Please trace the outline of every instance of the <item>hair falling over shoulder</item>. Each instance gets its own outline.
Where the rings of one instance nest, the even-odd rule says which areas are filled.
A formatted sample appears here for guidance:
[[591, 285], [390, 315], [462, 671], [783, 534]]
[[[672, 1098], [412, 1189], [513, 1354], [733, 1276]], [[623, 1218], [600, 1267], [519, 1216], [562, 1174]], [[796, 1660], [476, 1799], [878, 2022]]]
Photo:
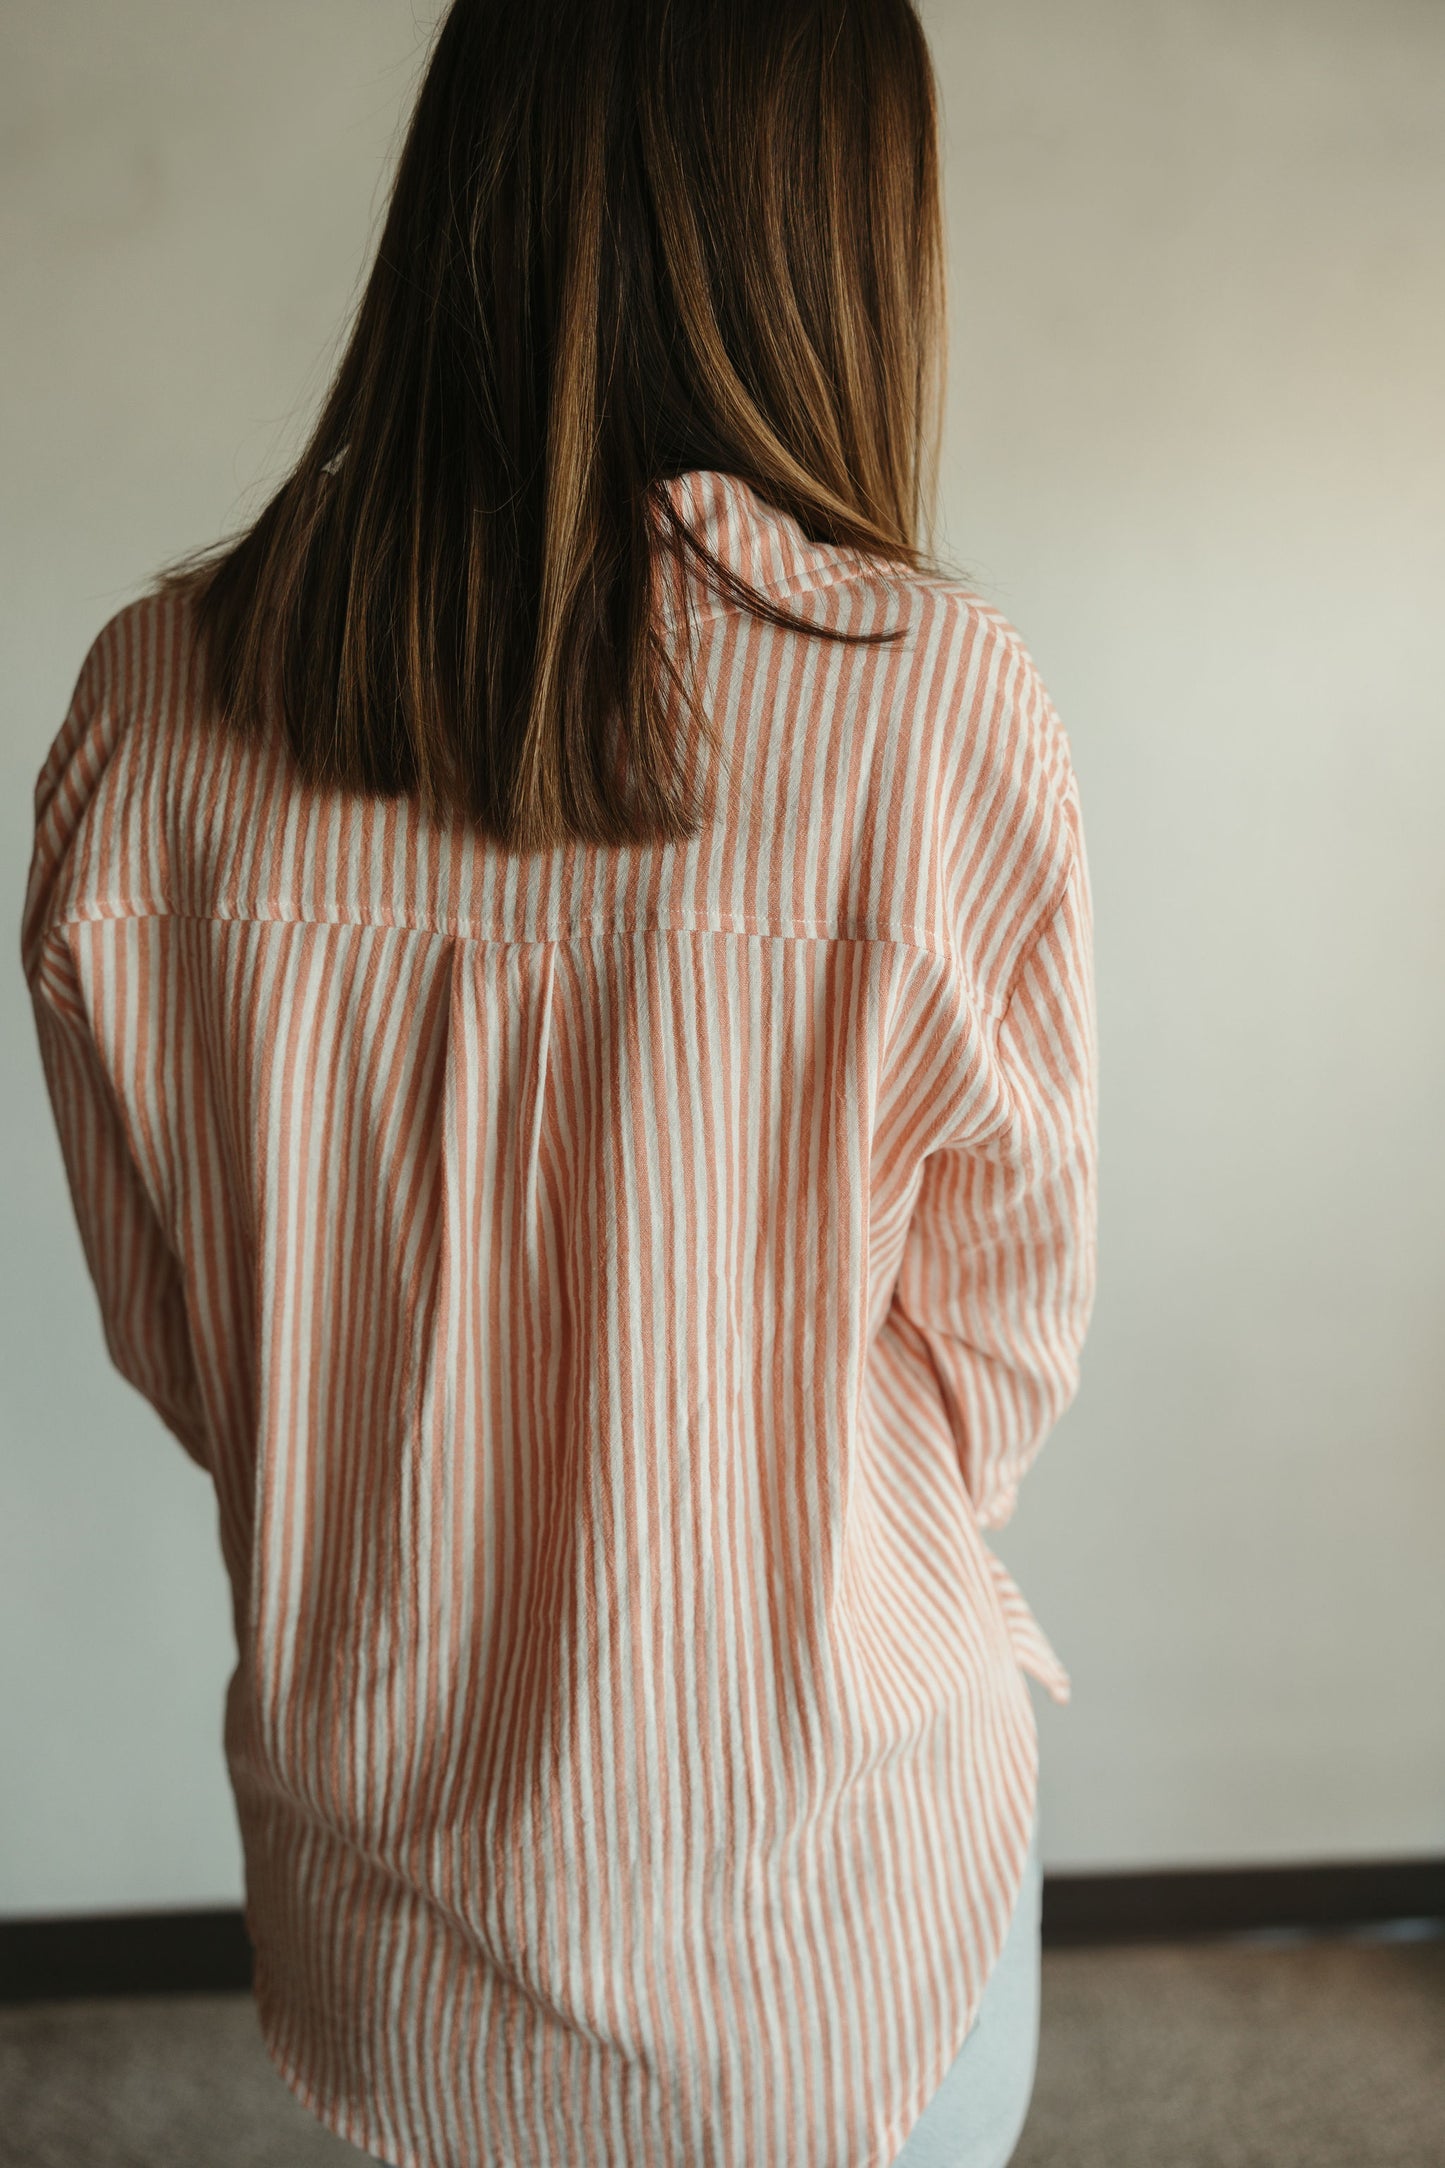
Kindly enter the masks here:
[[[687, 838], [704, 817], [690, 793], [689, 727], [711, 729], [659, 625], [658, 586], [691, 563], [736, 602], [784, 624], [802, 623], [727, 572], [690, 532], [662, 483], [699, 468], [737, 475], [817, 542], [847, 545], [907, 570], [924, 562], [942, 396], [944, 283], [936, 92], [927, 45], [911, 0], [454, 0], [436, 35], [401, 151], [379, 242], [341, 361], [303, 454], [248, 529], [165, 570], [160, 584], [191, 596], [215, 722], [243, 734], [277, 726], [307, 778], [375, 795], [417, 794], [430, 811], [461, 814], [509, 850]], [[823, 639], [888, 639], [806, 624]]]

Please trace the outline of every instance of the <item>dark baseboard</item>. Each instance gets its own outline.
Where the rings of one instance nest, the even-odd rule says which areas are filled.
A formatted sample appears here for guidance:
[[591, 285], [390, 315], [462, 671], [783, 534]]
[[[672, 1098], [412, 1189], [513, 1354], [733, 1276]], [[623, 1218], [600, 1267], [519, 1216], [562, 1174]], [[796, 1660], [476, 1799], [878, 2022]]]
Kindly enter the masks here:
[[249, 1990], [253, 1955], [240, 1907], [0, 1920], [0, 2003], [93, 1996]]
[[1445, 1929], [1445, 1857], [1380, 1861], [1093, 1874], [1045, 1874], [1041, 1937], [1051, 1947], [1190, 1940], [1205, 1937], [1290, 1930], [1327, 1934], [1414, 1921], [1435, 1921]]
[[[1445, 1922], [1445, 1857], [1380, 1862], [1105, 1874], [1046, 1874], [1043, 1889], [1042, 1932], [1045, 1948], [1183, 1940], [1281, 1930], [1329, 1933], [1415, 1921]], [[251, 1983], [251, 1948], [239, 1907], [204, 1910], [0, 1920], [0, 2003], [161, 1993], [248, 1991]]]

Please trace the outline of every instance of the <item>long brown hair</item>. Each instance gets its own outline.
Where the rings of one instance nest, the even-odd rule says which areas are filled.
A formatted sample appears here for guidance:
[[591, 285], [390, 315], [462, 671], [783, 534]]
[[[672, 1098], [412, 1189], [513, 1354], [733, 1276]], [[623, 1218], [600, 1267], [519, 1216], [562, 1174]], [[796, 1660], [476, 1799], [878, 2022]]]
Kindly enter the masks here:
[[343, 357], [303, 455], [248, 530], [166, 568], [159, 584], [193, 596], [212, 711], [224, 726], [255, 733], [270, 710], [306, 777], [372, 794], [416, 793], [430, 811], [461, 813], [508, 849], [680, 839], [698, 833], [683, 720], [712, 731], [659, 628], [659, 582], [689, 561], [742, 606], [827, 639], [882, 640], [896, 631], [846, 634], [791, 615], [723, 567], [678, 516], [666, 479], [699, 468], [738, 476], [818, 543], [848, 545], [895, 568], [925, 567], [919, 525], [931, 523], [942, 384], [944, 285], [935, 83], [912, 0], [455, 0], [441, 23], [405, 138], [379, 244]]

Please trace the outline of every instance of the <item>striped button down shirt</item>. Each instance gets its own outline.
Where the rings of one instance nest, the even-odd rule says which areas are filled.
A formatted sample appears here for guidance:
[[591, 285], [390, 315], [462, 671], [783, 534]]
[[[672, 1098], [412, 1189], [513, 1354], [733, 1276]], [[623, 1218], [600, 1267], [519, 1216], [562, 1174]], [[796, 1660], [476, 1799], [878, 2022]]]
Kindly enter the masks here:
[[736, 477], [694, 471], [667, 486], [722, 562], [820, 625], [903, 628], [893, 645], [851, 648], [772, 626], [701, 585], [667, 623], [690, 638], [725, 756], [712, 818], [686, 843], [507, 854], [458, 821], [302, 783], [278, 741], [244, 746], [207, 725], [183, 599], [146, 595], [99, 632], [39, 778], [21, 947], [64, 1164], [109, 1355], [214, 1485], [237, 1644], [223, 1712], [264, 2041], [288, 2086], [334, 2132], [404, 2168], [615, 2163], [628, 2168], [879, 2168], [894, 2157], [967, 2034], [1022, 1877], [1035, 1802], [1038, 1740], [1026, 1673], [1062, 1701], [1069, 1679], [984, 1533], [1006, 1521], [1027, 1467], [1075, 1391], [1094, 1287], [1096, 1074], [1090, 900], [1077, 785], [1066, 736], [1017, 631], [966, 587], [817, 544]]

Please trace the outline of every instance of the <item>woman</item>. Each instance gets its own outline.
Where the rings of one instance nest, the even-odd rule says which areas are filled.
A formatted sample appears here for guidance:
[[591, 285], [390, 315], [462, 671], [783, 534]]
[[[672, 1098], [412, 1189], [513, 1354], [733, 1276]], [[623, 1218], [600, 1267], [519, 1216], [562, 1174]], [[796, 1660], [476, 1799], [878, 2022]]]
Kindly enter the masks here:
[[941, 218], [930, 60], [908, 0], [456, 0], [437, 35], [351, 340], [305, 453], [246, 534], [171, 571], [98, 635], [41, 775], [22, 943], [48, 1082], [110, 1355], [214, 1482], [238, 1646], [224, 1714], [263, 2034], [283, 2078], [324, 2124], [385, 2162], [844, 2168], [1003, 2163], [1023, 2123], [1037, 2027], [1036, 1731], [1025, 1673], [1066, 1699], [1067, 1677], [985, 1538], [1074, 1390], [1094, 1290], [1095, 1080], [1088, 875], [1070, 746], [1017, 632], [922, 554], [941, 386]]

